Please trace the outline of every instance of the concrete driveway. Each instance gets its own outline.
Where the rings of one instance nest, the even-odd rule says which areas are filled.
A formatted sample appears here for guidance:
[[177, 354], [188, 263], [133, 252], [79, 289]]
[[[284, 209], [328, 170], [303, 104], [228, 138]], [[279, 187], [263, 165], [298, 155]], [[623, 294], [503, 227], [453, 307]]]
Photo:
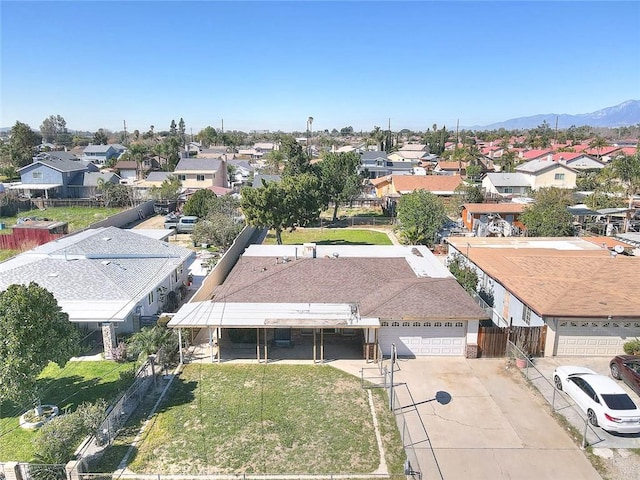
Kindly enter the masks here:
[[[529, 371], [532, 382], [544, 396], [554, 403], [557, 412], [561, 414], [575, 427], [581, 432], [585, 430], [586, 415], [578, 408], [570, 397], [563, 393], [555, 391], [555, 401], [553, 401], [553, 389], [547, 384], [552, 382], [553, 372], [557, 366], [568, 365], [587, 367], [600, 374], [610, 376], [609, 363], [612, 357], [555, 357], [539, 358], [534, 360], [536, 371]], [[595, 448], [614, 448], [619, 449], [640, 448], [640, 434], [632, 435], [623, 435], [608, 433], [600, 428], [587, 425], [587, 438], [590, 445]], [[622, 381], [617, 382], [626, 391], [636, 404], [640, 406], [640, 398]], [[549, 382], [536, 379], [536, 375], [541, 375]]]
[[[396, 388], [401, 410], [404, 414], [410, 437], [416, 451], [423, 478], [462, 479], [544, 479], [577, 478], [584, 480], [601, 478], [582, 452], [552, 416], [544, 400], [532, 392], [518, 372], [505, 369], [506, 361], [501, 359], [422, 358], [400, 361], [394, 375], [394, 383], [402, 383]], [[434, 399], [439, 391], [450, 395], [450, 403], [442, 404]]]

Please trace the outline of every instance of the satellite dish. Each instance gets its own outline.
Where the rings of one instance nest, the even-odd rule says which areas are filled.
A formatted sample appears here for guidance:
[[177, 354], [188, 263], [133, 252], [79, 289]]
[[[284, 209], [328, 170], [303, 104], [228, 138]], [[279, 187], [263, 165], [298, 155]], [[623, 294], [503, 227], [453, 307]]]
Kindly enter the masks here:
[[621, 245], [617, 245], [614, 247], [614, 251], [619, 254], [622, 254], [624, 251], [624, 247]]

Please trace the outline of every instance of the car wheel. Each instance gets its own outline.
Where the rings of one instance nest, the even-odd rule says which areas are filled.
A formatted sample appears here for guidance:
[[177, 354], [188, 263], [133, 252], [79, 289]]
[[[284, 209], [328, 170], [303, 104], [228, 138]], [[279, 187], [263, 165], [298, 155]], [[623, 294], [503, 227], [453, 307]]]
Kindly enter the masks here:
[[593, 426], [597, 427], [598, 426], [598, 422], [597, 417], [594, 411], [590, 409], [587, 412], [588, 419], [590, 424]]
[[620, 376], [619, 367], [615, 363], [610, 365], [610, 369], [612, 377], [619, 380], [621, 378]]
[[556, 388], [560, 391], [564, 390], [563, 389], [561, 380], [558, 375], [555, 375], [554, 377], [554, 381]]

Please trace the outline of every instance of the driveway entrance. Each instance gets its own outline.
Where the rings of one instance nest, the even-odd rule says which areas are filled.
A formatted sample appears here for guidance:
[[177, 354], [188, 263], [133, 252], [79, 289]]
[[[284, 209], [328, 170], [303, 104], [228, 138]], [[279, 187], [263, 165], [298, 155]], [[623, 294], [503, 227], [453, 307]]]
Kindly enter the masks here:
[[[585, 456], [551, 415], [545, 401], [526, 385], [519, 372], [505, 369], [505, 359], [475, 359], [431, 357], [399, 361], [394, 377], [400, 408], [404, 414], [418, 462], [422, 478], [491, 480], [502, 479], [568, 479], [595, 480], [601, 478]], [[448, 403], [442, 404], [435, 400], [437, 392], [446, 392], [452, 398]], [[337, 361], [331, 365], [353, 372], [347, 361]]]

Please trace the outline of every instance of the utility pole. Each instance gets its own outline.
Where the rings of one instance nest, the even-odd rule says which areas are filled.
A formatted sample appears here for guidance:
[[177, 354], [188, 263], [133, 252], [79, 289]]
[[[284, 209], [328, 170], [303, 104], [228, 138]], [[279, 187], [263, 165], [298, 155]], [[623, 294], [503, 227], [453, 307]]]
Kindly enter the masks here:
[[556, 116], [555, 131], [554, 141], [554, 145], [558, 144], [557, 143], [558, 125], [558, 116]]
[[127, 144], [128, 142], [127, 132], [126, 125], [126, 120], [123, 120], [124, 132], [124, 143]]
[[456, 147], [458, 146], [459, 142], [459, 119], [457, 119], [456, 128]]

